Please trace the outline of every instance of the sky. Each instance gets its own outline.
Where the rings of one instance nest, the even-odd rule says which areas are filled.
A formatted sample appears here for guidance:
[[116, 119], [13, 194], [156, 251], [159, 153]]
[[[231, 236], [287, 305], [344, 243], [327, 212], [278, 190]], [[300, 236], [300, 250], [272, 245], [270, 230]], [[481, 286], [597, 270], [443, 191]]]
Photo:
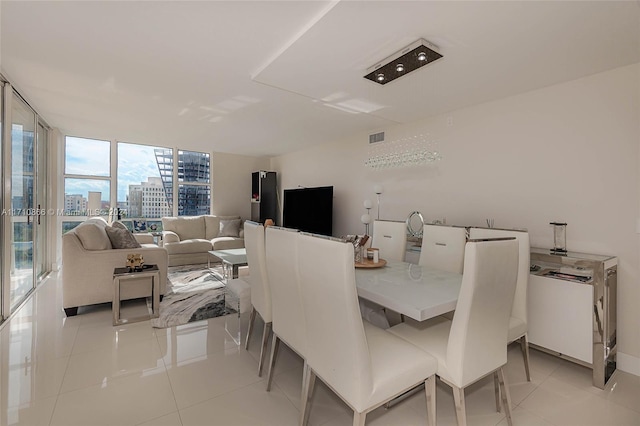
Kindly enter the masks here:
[[[159, 172], [155, 158], [154, 147], [150, 146], [125, 143], [118, 143], [118, 174], [117, 178], [118, 190], [117, 201], [125, 201], [129, 185], [136, 184], [146, 181], [148, 177], [160, 177]], [[72, 137], [66, 137], [65, 174], [72, 174], [102, 176], [108, 178], [110, 166], [110, 142]], [[87, 198], [89, 191], [102, 191], [102, 200], [109, 201], [109, 180], [81, 179], [66, 178], [65, 183], [65, 194], [81, 194]]]

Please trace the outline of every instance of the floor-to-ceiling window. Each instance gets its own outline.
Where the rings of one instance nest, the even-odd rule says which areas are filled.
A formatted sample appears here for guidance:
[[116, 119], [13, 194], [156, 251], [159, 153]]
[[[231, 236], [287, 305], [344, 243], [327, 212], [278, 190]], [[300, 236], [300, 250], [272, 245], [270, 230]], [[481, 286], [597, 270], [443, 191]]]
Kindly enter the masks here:
[[49, 201], [47, 188], [49, 183], [47, 161], [47, 150], [48, 130], [42, 122], [38, 122], [37, 126], [36, 141], [36, 181], [35, 204], [36, 209], [35, 228], [36, 233], [35, 240], [35, 271], [37, 279], [43, 276], [49, 271], [48, 260], [48, 246], [47, 242], [48, 228], [48, 221], [45, 215], [51, 212], [45, 211]]
[[161, 217], [173, 216], [172, 184], [173, 180], [173, 149], [120, 142], [117, 145], [117, 206], [122, 220], [131, 230], [139, 232], [150, 231], [162, 231]]
[[178, 150], [178, 214], [187, 216], [192, 215], [210, 214], [211, 194], [210, 169], [210, 157], [208, 153]]
[[[110, 219], [120, 218], [133, 232], [162, 231], [161, 218], [168, 216], [209, 214], [211, 210], [211, 178], [209, 153], [130, 143], [67, 136], [65, 140], [64, 207], [64, 217], [62, 223], [62, 233], [68, 232], [88, 217], [98, 215]], [[110, 161], [114, 161], [116, 166], [112, 165]]]
[[3, 319], [10, 315], [35, 287], [37, 281], [48, 272], [46, 231], [47, 227], [46, 171], [47, 143], [47, 126], [36, 113], [8, 83], [3, 82], [0, 97], [2, 107], [1, 114], [3, 126], [0, 134], [2, 138], [1, 197], [2, 210], [0, 239], [2, 271], [0, 275], [2, 284], [1, 288], [2, 302], [0, 311]]
[[65, 141], [64, 202], [64, 215], [62, 223], [62, 233], [72, 229], [88, 217], [96, 216], [109, 217], [110, 210], [111, 166], [110, 168], [111, 146], [110, 141], [67, 136]]
[[34, 286], [34, 222], [36, 218], [34, 211], [34, 186], [35, 176], [34, 159], [36, 117], [34, 111], [14, 93], [11, 111], [11, 189], [10, 211], [7, 216], [10, 222], [7, 236], [11, 242], [11, 249], [9, 255], [10, 283], [9, 290], [10, 310], [14, 309]]
[[[4, 148], [4, 121], [5, 117], [4, 110], [4, 104], [5, 82], [0, 79], [0, 183], [4, 183], [4, 169], [3, 158], [6, 152]], [[2, 322], [9, 311], [5, 312], [5, 306], [8, 306], [8, 301], [5, 305], [5, 293], [4, 286], [5, 274], [3, 271], [6, 264], [4, 260], [4, 256], [0, 256], [0, 322]], [[3, 253], [7, 246], [4, 242], [5, 217], [4, 212], [5, 207], [4, 200], [4, 192], [0, 186], [0, 206], [3, 210], [2, 215], [0, 218], [0, 247]]]

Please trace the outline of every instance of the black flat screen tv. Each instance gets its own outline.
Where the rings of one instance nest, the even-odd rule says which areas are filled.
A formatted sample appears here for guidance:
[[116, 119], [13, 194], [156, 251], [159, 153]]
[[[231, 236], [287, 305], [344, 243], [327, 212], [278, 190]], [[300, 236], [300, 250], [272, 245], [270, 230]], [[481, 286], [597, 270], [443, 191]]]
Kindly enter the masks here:
[[312, 233], [330, 236], [332, 235], [333, 188], [332, 186], [291, 189], [284, 189], [283, 224], [284, 227], [290, 228]]

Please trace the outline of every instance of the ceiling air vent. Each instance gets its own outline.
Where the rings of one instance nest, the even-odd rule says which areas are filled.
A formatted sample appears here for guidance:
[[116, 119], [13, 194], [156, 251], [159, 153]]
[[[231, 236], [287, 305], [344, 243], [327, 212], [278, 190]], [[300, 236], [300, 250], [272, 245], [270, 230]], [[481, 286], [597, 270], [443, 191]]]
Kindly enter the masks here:
[[380, 133], [371, 134], [369, 137], [369, 143], [371, 144], [381, 142], [385, 141], [384, 140], [384, 132], [378, 132]]

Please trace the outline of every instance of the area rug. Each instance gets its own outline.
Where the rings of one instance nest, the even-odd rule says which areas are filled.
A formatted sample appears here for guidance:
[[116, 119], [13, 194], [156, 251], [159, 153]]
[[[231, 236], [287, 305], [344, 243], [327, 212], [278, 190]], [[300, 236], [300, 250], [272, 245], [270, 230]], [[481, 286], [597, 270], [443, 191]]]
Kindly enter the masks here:
[[225, 295], [224, 284], [221, 279], [222, 275], [221, 267], [214, 268], [213, 273], [204, 265], [188, 265], [188, 266], [168, 267], [168, 277], [167, 290], [160, 304], [160, 317], [151, 320], [152, 327], [159, 328], [165, 328], [225, 315], [237, 312], [225, 305]]

